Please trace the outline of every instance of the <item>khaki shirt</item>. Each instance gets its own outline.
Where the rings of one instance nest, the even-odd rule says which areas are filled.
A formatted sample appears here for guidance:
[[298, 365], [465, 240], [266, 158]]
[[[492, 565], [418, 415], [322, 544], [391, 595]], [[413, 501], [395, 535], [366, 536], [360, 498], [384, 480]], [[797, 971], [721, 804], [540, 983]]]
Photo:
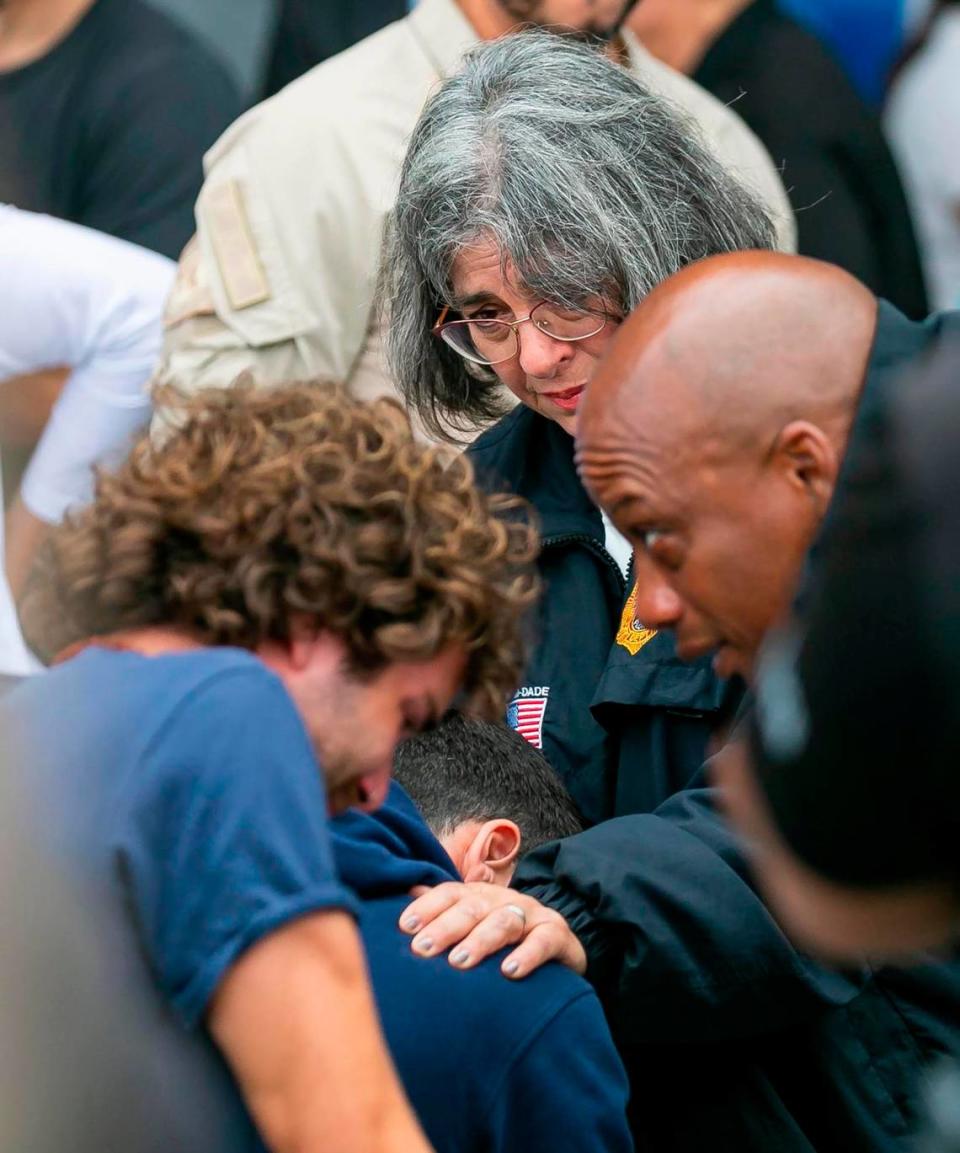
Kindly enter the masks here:
[[[406, 144], [427, 98], [444, 78], [455, 72], [464, 52], [478, 39], [454, 0], [422, 0], [411, 14], [318, 66], [240, 118], [205, 156], [206, 181], [196, 205], [197, 232], [181, 256], [177, 281], [166, 307], [164, 348], [158, 377], [191, 390], [229, 384], [246, 369], [262, 384], [317, 377], [347, 381], [355, 394], [367, 398], [394, 392], [383, 358], [383, 335], [373, 306], [384, 221], [393, 201]], [[693, 82], [653, 58], [627, 33], [630, 68], [653, 90], [670, 99], [696, 121], [719, 157], [762, 197], [779, 222], [781, 246], [788, 251], [795, 247], [794, 221], [782, 183], [766, 151], [739, 118]]]

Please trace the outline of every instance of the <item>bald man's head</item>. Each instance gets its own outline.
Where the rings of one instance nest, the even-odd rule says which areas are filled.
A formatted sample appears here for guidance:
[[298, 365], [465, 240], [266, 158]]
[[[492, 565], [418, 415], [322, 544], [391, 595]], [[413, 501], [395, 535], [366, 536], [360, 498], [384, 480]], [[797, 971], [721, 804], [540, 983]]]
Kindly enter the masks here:
[[830, 499], [867, 366], [876, 323], [876, 301], [870, 292], [843, 271], [815, 261], [769, 253], [739, 253], [699, 262], [663, 283], [627, 318], [588, 390], [580, 411], [578, 462], [585, 485], [635, 545], [638, 582], [637, 614], [646, 626], [675, 628], [681, 655], [690, 659], [716, 648], [720, 673], [748, 672], [761, 637], [789, 599], [801, 561]]

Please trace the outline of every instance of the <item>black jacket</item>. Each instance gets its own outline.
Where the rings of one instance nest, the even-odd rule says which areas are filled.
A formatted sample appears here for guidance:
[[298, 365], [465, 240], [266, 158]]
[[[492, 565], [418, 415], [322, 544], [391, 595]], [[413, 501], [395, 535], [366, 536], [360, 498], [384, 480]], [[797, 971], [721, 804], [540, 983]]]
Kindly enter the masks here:
[[621, 570], [605, 549], [602, 519], [580, 482], [573, 461], [573, 439], [556, 424], [520, 405], [477, 440], [469, 451], [482, 484], [493, 490], [517, 493], [537, 509], [543, 545], [539, 568], [546, 587], [537, 612], [534, 653], [524, 675], [520, 699], [542, 703], [542, 748], [591, 824], [613, 816], [650, 811], [685, 784], [703, 762], [708, 738], [739, 699], [739, 686], [719, 683], [707, 661], [684, 665], [676, 656], [672, 636], [636, 628]]
[[909, 1153], [919, 1121], [924, 1070], [936, 1055], [960, 1053], [960, 965], [931, 963], [913, 970], [835, 972], [816, 965], [792, 947], [755, 891], [737, 839], [715, 812], [712, 789], [690, 787], [670, 799], [654, 813], [621, 818], [535, 851], [522, 861], [514, 884], [562, 912], [586, 945], [590, 961], [588, 976], [599, 992], [631, 1080], [631, 1121], [637, 1148], [696, 1153]]
[[913, 318], [926, 315], [927, 301], [918, 247], [902, 183], [876, 113], [866, 105], [827, 50], [810, 34], [778, 10], [773, 0], [755, 0], [734, 19], [711, 46], [695, 72], [694, 79], [725, 103], [730, 103], [761, 140], [779, 167], [797, 217], [799, 252], [840, 265]]
[[[647, 762], [616, 758], [610, 770], [613, 780], [628, 779], [662, 802], [655, 810], [609, 820], [575, 837], [537, 849], [521, 863], [514, 883], [564, 914], [587, 948], [590, 978], [600, 994], [632, 1080], [632, 1129], [639, 1149], [721, 1153], [908, 1153], [917, 1124], [924, 1068], [937, 1053], [960, 1054], [960, 965], [943, 963], [902, 970], [834, 972], [816, 965], [793, 948], [755, 891], [739, 843], [715, 810], [713, 793], [699, 776], [675, 793], [680, 782], [656, 779], [669, 756]], [[478, 442], [479, 461], [514, 429], [527, 427], [527, 456], [517, 453], [515, 490], [545, 494], [537, 501], [548, 541], [559, 505], [568, 503], [590, 524], [586, 494], [563, 468], [536, 479], [549, 456], [535, 445], [554, 443], [557, 461], [568, 438], [550, 422], [525, 411], [514, 413]], [[897, 379], [897, 370], [938, 335], [938, 325], [913, 325], [883, 304], [858, 426], [870, 424], [879, 394]], [[596, 597], [588, 595], [585, 575], [574, 596], [543, 610], [557, 637], [572, 635], [565, 663], [577, 669]], [[677, 663], [665, 655], [651, 666], [664, 680]], [[545, 647], [557, 666], [564, 660], [558, 641]], [[634, 681], [635, 700], [643, 699], [636, 686], [659, 685], [660, 677]], [[552, 561], [548, 547], [543, 566], [549, 583]], [[632, 727], [621, 702], [621, 731]], [[675, 717], [663, 714], [667, 729]]]

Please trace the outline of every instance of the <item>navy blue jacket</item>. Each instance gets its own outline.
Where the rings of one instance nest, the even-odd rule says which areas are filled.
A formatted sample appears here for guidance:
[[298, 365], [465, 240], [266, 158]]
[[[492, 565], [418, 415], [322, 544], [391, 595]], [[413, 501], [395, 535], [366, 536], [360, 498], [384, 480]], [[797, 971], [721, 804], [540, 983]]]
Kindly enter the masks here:
[[[608, 821], [567, 840], [540, 848], [521, 863], [514, 884], [561, 911], [584, 942], [590, 961], [588, 975], [601, 995], [632, 1082], [631, 1118], [637, 1146], [660, 1150], [801, 1153], [894, 1153], [912, 1150], [925, 1065], [938, 1053], [960, 1054], [960, 964], [947, 962], [902, 969], [838, 973], [815, 965], [792, 947], [753, 888], [751, 874], [736, 838], [715, 811], [713, 792], [696, 776], [688, 787], [662, 800], [654, 812]], [[882, 303], [868, 381], [857, 424], [867, 425], [900, 366], [939, 334], [940, 321], [918, 326]]]
[[400, 787], [393, 784], [387, 804], [374, 815], [350, 812], [330, 823], [335, 860], [342, 880], [362, 898], [360, 926], [385, 1035], [409, 1098], [437, 1153], [629, 1153], [632, 1147], [626, 1116], [627, 1082], [597, 998], [585, 981], [558, 965], [550, 964], [522, 982], [511, 982], [499, 972], [500, 956], [464, 973], [451, 967], [446, 957], [427, 959], [412, 954], [409, 937], [399, 931], [398, 922], [413, 886], [459, 879], [452, 863]]
[[535, 643], [532, 658], [524, 673], [521, 694], [545, 703], [542, 716], [542, 748], [590, 824], [613, 816], [650, 811], [687, 782], [703, 763], [708, 737], [739, 703], [740, 685], [718, 682], [707, 660], [687, 665], [676, 657], [672, 635], [638, 628], [621, 570], [605, 548], [602, 518], [578, 479], [573, 459], [573, 439], [557, 424], [520, 405], [476, 441], [469, 452], [484, 488], [520, 494], [538, 510], [542, 548], [539, 567], [545, 586], [534, 623]]

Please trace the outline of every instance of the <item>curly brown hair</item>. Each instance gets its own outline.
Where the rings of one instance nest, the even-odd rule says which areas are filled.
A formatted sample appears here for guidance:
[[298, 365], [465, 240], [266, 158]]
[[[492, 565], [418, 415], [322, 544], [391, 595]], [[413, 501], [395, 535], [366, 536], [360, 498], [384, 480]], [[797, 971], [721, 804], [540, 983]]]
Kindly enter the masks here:
[[167, 388], [161, 399], [174, 430], [161, 442], [144, 435], [118, 471], [98, 473], [94, 502], [57, 527], [44, 548], [23, 601], [23, 624], [31, 644], [46, 659], [82, 639], [126, 629], [159, 624], [184, 628], [204, 644], [255, 648], [264, 640], [289, 640], [292, 616], [308, 613], [345, 641], [354, 669], [372, 672], [391, 662], [426, 660], [450, 645], [463, 645], [469, 654], [465, 686], [470, 710], [489, 717], [498, 713], [519, 679], [523, 660], [522, 617], [536, 595], [536, 534], [522, 501], [481, 492], [466, 457], [416, 442], [405, 410], [391, 399], [360, 403], [335, 385], [308, 381], [260, 391], [244, 380], [228, 389], [206, 391], [192, 399]]

